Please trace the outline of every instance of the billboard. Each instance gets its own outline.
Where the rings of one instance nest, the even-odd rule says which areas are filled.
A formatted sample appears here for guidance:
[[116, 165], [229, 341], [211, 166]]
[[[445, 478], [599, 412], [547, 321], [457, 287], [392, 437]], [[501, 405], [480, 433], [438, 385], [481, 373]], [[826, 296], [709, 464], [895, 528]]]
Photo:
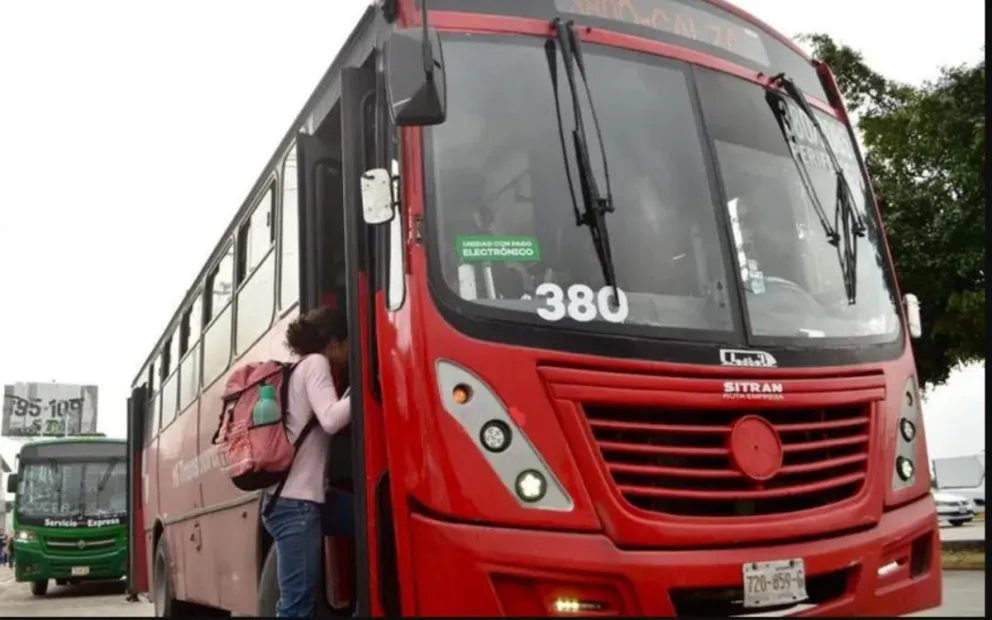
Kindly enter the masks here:
[[2, 420], [0, 424], [0, 435], [7, 437], [22, 437], [26, 438], [71, 436], [97, 433], [97, 386], [74, 385], [51, 383], [16, 383], [4, 386]]

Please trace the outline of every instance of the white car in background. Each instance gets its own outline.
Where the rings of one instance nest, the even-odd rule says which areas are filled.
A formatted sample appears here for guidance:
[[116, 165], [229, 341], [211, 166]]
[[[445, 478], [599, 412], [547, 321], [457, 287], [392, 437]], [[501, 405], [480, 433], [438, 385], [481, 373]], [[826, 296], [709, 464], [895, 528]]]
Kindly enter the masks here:
[[972, 500], [962, 496], [941, 491], [933, 491], [932, 493], [937, 509], [938, 519], [949, 522], [953, 526], [961, 526], [972, 521], [975, 516], [975, 506]]

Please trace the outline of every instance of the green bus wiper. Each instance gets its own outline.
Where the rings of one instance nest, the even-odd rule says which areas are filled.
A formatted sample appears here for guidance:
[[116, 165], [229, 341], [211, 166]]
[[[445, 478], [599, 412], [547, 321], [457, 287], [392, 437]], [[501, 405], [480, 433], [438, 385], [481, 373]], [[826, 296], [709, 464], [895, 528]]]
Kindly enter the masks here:
[[100, 509], [100, 504], [99, 500], [101, 492], [104, 490], [112, 474], [114, 469], [120, 460], [119, 458], [113, 458], [108, 464], [106, 469], [97, 486], [95, 500], [97, 511]]
[[831, 241], [837, 248], [849, 304], [856, 304], [857, 282], [857, 239], [865, 236], [867, 230], [863, 219], [856, 209], [852, 191], [834, 150], [822, 126], [804, 96], [791, 78], [786, 73], [781, 73], [770, 79], [770, 84], [781, 88], [797, 105], [803, 113], [807, 116], [820, 137], [837, 180], [836, 189], [837, 198], [834, 218], [833, 231], [840, 231], [839, 242]]
[[[605, 215], [615, 211], [603, 138], [588, 82], [580, 40], [575, 32], [573, 22], [564, 23], [558, 17], [552, 22], [555, 32], [554, 39], [548, 41], [546, 49], [554, 95], [558, 126], [570, 194], [576, 219], [576, 225], [588, 226], [606, 285], [613, 289], [613, 304], [619, 304], [619, 294], [607, 225]], [[575, 125], [572, 135], [584, 211], [580, 214], [576, 201], [569, 165], [558, 90], [557, 61], [555, 55], [555, 42], [560, 49], [575, 117]], [[606, 191], [605, 195], [601, 194], [593, 169], [583, 117], [575, 72], [576, 66], [582, 79], [601, 153]]]

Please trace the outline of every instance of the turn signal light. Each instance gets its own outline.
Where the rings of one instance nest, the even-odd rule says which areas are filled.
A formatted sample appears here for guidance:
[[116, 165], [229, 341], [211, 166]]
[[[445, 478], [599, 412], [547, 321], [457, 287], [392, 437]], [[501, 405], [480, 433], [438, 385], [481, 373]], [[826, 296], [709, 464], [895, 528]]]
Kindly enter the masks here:
[[452, 391], [452, 398], [456, 404], [463, 405], [469, 402], [472, 397], [472, 391], [470, 387], [464, 384], [457, 384]]

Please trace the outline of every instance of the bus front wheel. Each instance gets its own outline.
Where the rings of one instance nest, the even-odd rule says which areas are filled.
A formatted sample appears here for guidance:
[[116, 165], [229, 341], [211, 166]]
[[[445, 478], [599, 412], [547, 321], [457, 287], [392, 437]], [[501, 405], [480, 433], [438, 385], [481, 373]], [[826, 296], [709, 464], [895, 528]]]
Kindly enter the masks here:
[[152, 599], [156, 617], [180, 617], [190, 615], [192, 607], [183, 601], [177, 600], [174, 595], [174, 589], [171, 576], [171, 562], [169, 557], [168, 546], [164, 533], [156, 546], [153, 577], [153, 593]]
[[47, 592], [48, 588], [49, 580], [45, 579], [31, 582], [31, 590], [33, 595], [39, 597], [45, 596]]

